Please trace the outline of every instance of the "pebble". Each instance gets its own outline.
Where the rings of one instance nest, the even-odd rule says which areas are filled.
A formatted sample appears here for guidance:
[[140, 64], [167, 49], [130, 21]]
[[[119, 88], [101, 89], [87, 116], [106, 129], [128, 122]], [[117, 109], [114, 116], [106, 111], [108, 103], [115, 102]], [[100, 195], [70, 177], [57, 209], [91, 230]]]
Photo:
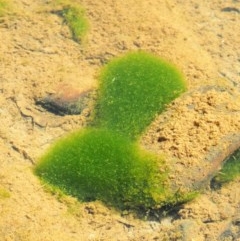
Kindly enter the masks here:
[[48, 93], [43, 97], [37, 100], [36, 104], [41, 106], [48, 111], [57, 115], [63, 116], [68, 115], [77, 115], [82, 113], [84, 109], [85, 109], [89, 106], [89, 102], [93, 99], [94, 91], [91, 89], [87, 89], [87, 90], [79, 88], [76, 88], [70, 85], [61, 85], [57, 87], [55, 91]]

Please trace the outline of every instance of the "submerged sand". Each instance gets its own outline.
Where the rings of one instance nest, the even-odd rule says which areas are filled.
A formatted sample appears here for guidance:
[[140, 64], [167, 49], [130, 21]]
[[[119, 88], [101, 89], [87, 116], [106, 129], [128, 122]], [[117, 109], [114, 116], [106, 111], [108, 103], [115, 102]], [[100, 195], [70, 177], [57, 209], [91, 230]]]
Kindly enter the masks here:
[[14, 4], [15, 14], [0, 19], [0, 84], [0, 147], [1, 151], [0, 166], [0, 240], [41, 241], [117, 240], [121, 241], [130, 240], [240, 240], [240, 178], [217, 190], [211, 190], [207, 181], [200, 196], [191, 202], [184, 205], [177, 211], [160, 213], [150, 220], [141, 220], [133, 217], [131, 213], [120, 213], [98, 202], [80, 203], [73, 198], [54, 195], [46, 189], [32, 171], [37, 160], [52, 143], [69, 131], [85, 127], [92, 109], [85, 109], [81, 115], [58, 116], [48, 112], [35, 104], [36, 100], [50, 93], [55, 93], [59, 86], [69, 85], [81, 91], [97, 87], [97, 75], [102, 66], [113, 57], [131, 50], [142, 49], [156, 54], [175, 64], [185, 74], [189, 87], [189, 92], [175, 101], [164, 114], [156, 118], [143, 136], [141, 142], [144, 147], [157, 153], [163, 153], [176, 163], [172, 178], [180, 185], [196, 183], [196, 175], [204, 175], [219, 167], [219, 161], [215, 167], [207, 162], [217, 157], [210, 154], [220, 149], [235, 135], [239, 135], [240, 127], [240, 108], [239, 93], [240, 79], [239, 20], [240, 1], [221, 0], [203, 1], [192, 0], [187, 2], [180, 0], [165, 1], [151, 0], [127, 1], [105, 0], [100, 1], [84, 0], [78, 1], [85, 8], [90, 24], [90, 30], [85, 41], [80, 45], [72, 40], [70, 31], [61, 18], [55, 14], [50, 0], [13, 0]]

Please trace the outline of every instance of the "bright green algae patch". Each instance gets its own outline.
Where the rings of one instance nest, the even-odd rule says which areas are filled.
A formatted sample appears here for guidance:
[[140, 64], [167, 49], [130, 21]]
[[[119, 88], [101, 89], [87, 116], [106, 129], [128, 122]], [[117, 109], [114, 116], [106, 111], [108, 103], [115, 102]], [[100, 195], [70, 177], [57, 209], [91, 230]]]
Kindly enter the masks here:
[[156, 116], [163, 111], [166, 105], [186, 90], [186, 84], [180, 72], [172, 65], [151, 54], [143, 52], [135, 52], [124, 55], [123, 57], [117, 58], [108, 63], [101, 73], [100, 77], [99, 98], [97, 103], [95, 121], [98, 126], [113, 130], [133, 139], [140, 135]]
[[224, 166], [214, 179], [216, 183], [226, 183], [232, 181], [236, 178], [240, 176], [240, 149], [238, 149], [226, 160]]
[[134, 52], [113, 60], [104, 68], [100, 76], [99, 93], [93, 122], [91, 125], [95, 128], [89, 128], [73, 133], [56, 143], [41, 159], [35, 169], [36, 174], [40, 176], [44, 181], [81, 200], [86, 201], [98, 199], [117, 208], [122, 209], [128, 208], [142, 210], [158, 208], [165, 205], [172, 205], [190, 200], [194, 197], [194, 193], [183, 193], [171, 190], [170, 180], [168, 176], [169, 169], [163, 158], [149, 153], [141, 149], [136, 141], [140, 135], [156, 116], [163, 111], [167, 104], [186, 90], [186, 84], [181, 75], [173, 66], [150, 54], [143, 52]]
[[118, 208], [151, 208], [164, 203], [169, 195], [169, 188], [166, 180], [167, 176], [167, 170], [163, 160], [158, 157], [140, 149], [136, 144], [125, 138], [107, 130], [86, 129], [71, 134], [65, 138], [57, 142], [41, 159], [35, 170], [36, 174], [50, 184], [57, 186], [65, 192], [85, 201], [99, 199]]
[[75, 1], [73, 0], [56, 0], [56, 4], [62, 6], [62, 11], [61, 9], [60, 14], [63, 18], [71, 31], [73, 39], [77, 42], [82, 42], [83, 39], [87, 33], [89, 29], [89, 23], [87, 17], [86, 19], [85, 11], [82, 6]]
[[84, 10], [79, 6], [71, 6], [71, 7], [64, 9], [62, 14], [68, 25], [71, 30], [73, 38], [75, 41], [80, 42], [87, 32], [89, 27], [89, 25], [87, 19], [86, 19]]

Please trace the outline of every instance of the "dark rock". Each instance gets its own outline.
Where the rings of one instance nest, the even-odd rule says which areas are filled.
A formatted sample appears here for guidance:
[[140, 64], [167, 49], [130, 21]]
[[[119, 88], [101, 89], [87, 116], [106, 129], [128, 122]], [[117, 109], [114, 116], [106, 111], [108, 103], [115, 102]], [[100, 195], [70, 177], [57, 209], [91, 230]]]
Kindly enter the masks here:
[[76, 115], [81, 114], [84, 109], [88, 107], [89, 107], [89, 103], [93, 100], [95, 95], [95, 91], [93, 89], [83, 90], [76, 88], [73, 87], [69, 85], [61, 85], [56, 89], [55, 93], [52, 93], [48, 94], [44, 97], [37, 100], [36, 99], [36, 104], [41, 106], [48, 111], [54, 113], [54, 114], [63, 116], [66, 115]]
[[224, 12], [233, 12], [240, 13], [240, 10], [238, 8], [232, 7], [224, 7], [226, 8], [222, 8], [221, 11]]

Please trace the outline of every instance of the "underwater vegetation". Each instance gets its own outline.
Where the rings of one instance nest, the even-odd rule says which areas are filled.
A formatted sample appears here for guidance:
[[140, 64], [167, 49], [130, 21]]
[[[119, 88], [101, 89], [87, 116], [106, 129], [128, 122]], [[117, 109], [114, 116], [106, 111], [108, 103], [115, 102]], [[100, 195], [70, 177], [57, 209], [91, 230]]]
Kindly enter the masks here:
[[227, 183], [234, 180], [236, 178], [240, 176], [240, 149], [238, 149], [230, 156], [226, 159], [224, 164], [222, 168], [219, 173], [218, 173], [214, 179], [214, 182], [221, 184]]
[[0, 187], [0, 200], [3, 199], [9, 198], [11, 196], [8, 190], [5, 189]]
[[5, 0], [0, 0], [0, 17], [1, 17], [8, 13], [10, 5], [10, 0], [9, 1]]
[[105, 66], [100, 75], [99, 94], [99, 99], [97, 103], [95, 121], [98, 126], [116, 131], [117, 132], [132, 139], [136, 139], [158, 114], [162, 112], [166, 106], [168, 104], [186, 90], [186, 83], [180, 72], [175, 67], [163, 60], [155, 56], [145, 52], [133, 52], [113, 60]]
[[73, 0], [56, 0], [56, 3], [62, 6], [62, 11], [61, 9], [60, 14], [63, 18], [66, 23], [69, 27], [71, 31], [73, 39], [77, 42], [82, 42], [82, 41], [86, 34], [89, 28], [89, 23], [85, 15], [85, 11], [82, 7], [82, 6], [77, 3]]
[[93, 122], [90, 127], [72, 133], [55, 143], [40, 159], [34, 172], [46, 182], [59, 188], [66, 193], [74, 196], [83, 201], [100, 200], [119, 209], [131, 208], [144, 210], [152, 208], [158, 208], [164, 205], [172, 203], [183, 202], [192, 198], [191, 193], [184, 194], [173, 192], [169, 184], [168, 175], [168, 167], [163, 157], [156, 156], [140, 148], [137, 138], [156, 116], [163, 111], [167, 104], [186, 90], [186, 84], [182, 76], [176, 68], [155, 56], [144, 52], [137, 52], [124, 55], [109, 62], [100, 74], [99, 94]]
[[87, 201], [99, 199], [109, 204], [114, 204], [117, 208], [130, 207], [152, 207], [166, 199], [168, 189], [165, 183], [167, 175], [167, 170], [161, 172], [159, 167], [165, 162], [161, 158], [150, 154], [145, 151], [140, 149], [137, 144], [113, 132], [105, 130], [88, 128], [71, 134], [56, 143], [41, 159], [35, 171], [41, 177], [48, 182], [61, 188], [64, 192], [72, 195], [82, 200]]

